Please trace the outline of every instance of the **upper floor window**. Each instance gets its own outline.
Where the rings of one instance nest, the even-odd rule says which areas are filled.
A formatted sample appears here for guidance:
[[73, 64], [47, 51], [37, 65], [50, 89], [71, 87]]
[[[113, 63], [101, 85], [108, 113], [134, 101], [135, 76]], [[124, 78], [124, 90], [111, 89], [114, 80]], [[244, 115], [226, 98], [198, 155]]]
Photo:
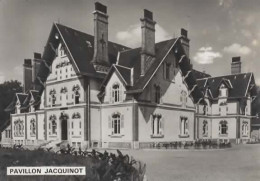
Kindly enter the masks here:
[[49, 125], [49, 129], [51, 132], [49, 133], [53, 134], [57, 134], [57, 124], [56, 119], [57, 119], [55, 115], [51, 115], [49, 119], [50, 121]]
[[80, 99], [80, 95], [79, 90], [80, 89], [79, 85], [75, 85], [77, 86], [73, 86], [74, 98], [74, 102], [75, 104], [79, 104], [80, 100], [79, 102]]
[[203, 123], [202, 132], [203, 136], [207, 136], [208, 134], [208, 121], [204, 120]]
[[55, 89], [52, 89], [49, 94], [50, 96], [51, 105], [54, 106], [55, 106], [56, 102], [56, 93]]
[[151, 121], [152, 125], [152, 135], [155, 136], [159, 136], [161, 135], [162, 137], [163, 133], [163, 129], [164, 125], [162, 117], [160, 114], [155, 114], [157, 115], [152, 115], [152, 123]]
[[189, 122], [187, 117], [181, 117], [180, 120], [181, 118], [180, 123], [180, 136], [188, 136], [189, 134]]
[[30, 134], [31, 136], [35, 136], [36, 134], [36, 124], [35, 119], [32, 119], [30, 122]]
[[227, 121], [223, 120], [221, 122], [220, 120], [219, 127], [219, 134], [224, 135], [228, 134], [227, 130], [228, 132], [228, 126]]
[[228, 90], [224, 84], [223, 83], [220, 87], [219, 92], [219, 97], [227, 97], [228, 95]]
[[155, 103], [159, 104], [160, 103], [161, 93], [161, 89], [159, 85], [154, 85], [154, 88], [155, 92], [154, 90], [155, 94], [154, 96], [155, 100]]
[[249, 127], [248, 126], [248, 122], [243, 122], [242, 125], [242, 136], [248, 136]]
[[24, 134], [24, 124], [22, 120], [18, 119], [19, 120], [14, 121], [14, 136], [23, 136]]
[[112, 87], [112, 96], [113, 102], [119, 102], [120, 100], [120, 88], [119, 84], [114, 84]]
[[187, 102], [187, 92], [185, 91], [181, 91], [181, 95], [180, 100], [183, 106], [186, 106]]

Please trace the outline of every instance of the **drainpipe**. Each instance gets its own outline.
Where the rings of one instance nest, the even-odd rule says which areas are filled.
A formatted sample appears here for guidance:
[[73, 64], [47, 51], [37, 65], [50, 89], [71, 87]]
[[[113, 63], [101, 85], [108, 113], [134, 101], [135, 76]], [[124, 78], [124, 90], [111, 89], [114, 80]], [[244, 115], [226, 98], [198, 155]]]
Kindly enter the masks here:
[[91, 140], [90, 137], [90, 82], [88, 78], [87, 85], [87, 103], [88, 117], [88, 146], [90, 147]]

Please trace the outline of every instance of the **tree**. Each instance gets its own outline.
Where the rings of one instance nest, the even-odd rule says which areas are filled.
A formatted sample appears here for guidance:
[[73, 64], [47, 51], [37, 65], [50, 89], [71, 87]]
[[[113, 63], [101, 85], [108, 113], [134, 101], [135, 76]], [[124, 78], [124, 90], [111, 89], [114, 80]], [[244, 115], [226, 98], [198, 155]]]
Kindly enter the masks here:
[[10, 113], [8, 113], [4, 111], [7, 106], [11, 103], [16, 93], [21, 92], [22, 92], [22, 89], [21, 82], [20, 82], [16, 80], [12, 80], [10, 81], [6, 81], [2, 84], [0, 84], [0, 128], [1, 128], [4, 122], [9, 119]]

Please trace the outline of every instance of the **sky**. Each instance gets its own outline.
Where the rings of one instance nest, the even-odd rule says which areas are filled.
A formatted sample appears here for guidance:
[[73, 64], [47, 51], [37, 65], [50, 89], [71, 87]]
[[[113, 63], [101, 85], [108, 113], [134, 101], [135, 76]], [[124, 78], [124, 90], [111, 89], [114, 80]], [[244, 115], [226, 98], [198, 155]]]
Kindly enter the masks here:
[[[230, 74], [231, 70], [230, 62], [233, 56], [241, 56], [242, 66], [242, 72], [253, 72], [255, 76], [256, 82], [260, 86], [260, 63], [259, 59], [260, 55], [260, 1], [258, 0], [152, 0], [98, 0], [108, 7], [109, 23], [109, 40], [118, 43], [134, 48], [140, 46], [141, 40], [140, 18], [143, 17], [143, 9], [147, 9], [153, 12], [156, 23], [156, 42], [179, 36], [181, 27], [187, 29], [190, 42], [190, 57], [195, 69], [206, 72], [214, 76]], [[27, 58], [33, 58], [33, 53], [36, 52], [42, 53], [54, 21], [62, 24], [93, 35], [93, 14], [95, 0], [0, 0], [0, 83], [9, 80], [17, 80], [22, 81], [23, 73], [23, 61]]]

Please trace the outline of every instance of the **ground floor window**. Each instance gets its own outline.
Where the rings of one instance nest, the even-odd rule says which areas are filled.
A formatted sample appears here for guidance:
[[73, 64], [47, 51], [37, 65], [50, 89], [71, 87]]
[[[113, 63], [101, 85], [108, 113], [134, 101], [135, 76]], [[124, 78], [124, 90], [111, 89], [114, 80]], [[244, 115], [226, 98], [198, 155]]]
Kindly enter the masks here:
[[5, 137], [7, 138], [11, 138], [11, 130], [5, 130]]
[[35, 119], [32, 119], [30, 122], [30, 134], [31, 136], [35, 136], [36, 134], [36, 126]]
[[242, 136], [248, 136], [248, 132], [249, 130], [248, 126], [248, 122], [243, 122], [242, 125]]
[[227, 121], [223, 120], [221, 122], [220, 120], [219, 127], [219, 134], [224, 135], [228, 134], [228, 126]]
[[111, 134], [114, 135], [120, 135], [122, 134], [122, 130], [124, 127], [124, 116], [122, 114], [118, 113], [114, 113], [110, 118], [109, 116], [109, 129], [111, 130]]
[[207, 136], [208, 134], [208, 122], [209, 121], [205, 120], [203, 122], [202, 132], [203, 136]]
[[163, 135], [163, 123], [162, 116], [159, 114], [154, 114], [156, 115], [152, 115], [152, 135], [156, 136], [157, 135]]
[[20, 120], [16, 120], [14, 123], [14, 136], [23, 136], [24, 134], [24, 126], [23, 121], [19, 119]]
[[183, 136], [188, 136], [189, 134], [189, 121], [187, 117], [181, 117], [180, 120], [180, 135]]

